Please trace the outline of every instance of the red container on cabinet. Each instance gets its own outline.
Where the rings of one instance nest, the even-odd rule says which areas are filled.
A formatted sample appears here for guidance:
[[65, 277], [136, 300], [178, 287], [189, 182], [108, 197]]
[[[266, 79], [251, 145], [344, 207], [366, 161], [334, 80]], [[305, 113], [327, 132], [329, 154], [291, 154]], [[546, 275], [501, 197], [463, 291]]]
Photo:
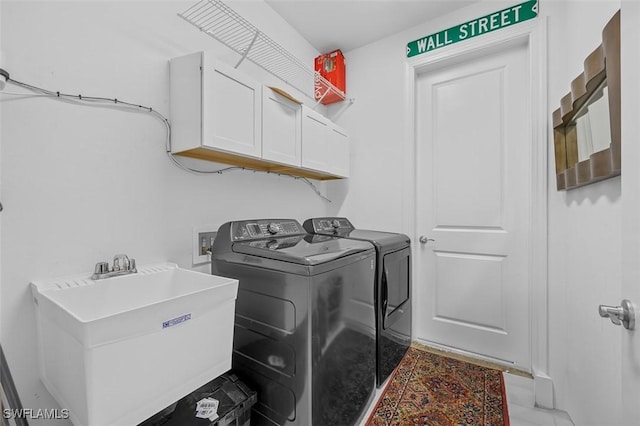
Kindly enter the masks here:
[[[343, 54], [339, 49], [325, 54], [315, 57], [315, 69], [318, 73], [332, 84], [339, 90], [346, 94], [346, 85], [345, 62]], [[325, 105], [344, 100], [344, 96], [340, 95], [331, 90], [325, 94], [328, 86], [321, 81], [316, 80], [314, 90], [316, 100], [320, 100]]]

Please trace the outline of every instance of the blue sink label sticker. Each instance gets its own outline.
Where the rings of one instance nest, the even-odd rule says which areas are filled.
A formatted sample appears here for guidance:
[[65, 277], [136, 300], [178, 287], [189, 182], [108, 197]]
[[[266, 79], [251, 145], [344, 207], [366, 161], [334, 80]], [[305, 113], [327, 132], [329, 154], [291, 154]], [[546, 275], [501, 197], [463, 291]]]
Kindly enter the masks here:
[[191, 319], [191, 314], [189, 313], [164, 322], [163, 321], [162, 328], [164, 329], [184, 322]]

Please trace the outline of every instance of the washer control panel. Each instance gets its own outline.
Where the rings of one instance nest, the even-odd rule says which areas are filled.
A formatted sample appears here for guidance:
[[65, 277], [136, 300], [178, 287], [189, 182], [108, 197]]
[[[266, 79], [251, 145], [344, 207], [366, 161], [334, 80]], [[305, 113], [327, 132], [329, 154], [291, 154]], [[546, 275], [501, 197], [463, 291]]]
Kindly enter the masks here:
[[301, 225], [295, 219], [264, 219], [260, 220], [255, 220], [236, 222], [232, 223], [232, 235], [233, 241], [239, 241], [268, 238], [272, 237], [289, 236], [303, 234], [305, 233]]

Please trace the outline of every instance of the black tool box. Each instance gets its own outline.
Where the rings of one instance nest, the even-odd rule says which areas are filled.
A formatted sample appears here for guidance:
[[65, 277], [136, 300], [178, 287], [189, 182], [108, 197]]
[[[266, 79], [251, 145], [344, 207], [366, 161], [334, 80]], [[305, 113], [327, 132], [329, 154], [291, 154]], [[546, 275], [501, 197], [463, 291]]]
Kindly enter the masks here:
[[[257, 400], [256, 392], [250, 389], [233, 373], [225, 373], [194, 391], [138, 425], [141, 426], [250, 426], [250, 420], [251, 408]], [[217, 418], [212, 421], [207, 418], [196, 418], [198, 402], [208, 398], [218, 400]]]

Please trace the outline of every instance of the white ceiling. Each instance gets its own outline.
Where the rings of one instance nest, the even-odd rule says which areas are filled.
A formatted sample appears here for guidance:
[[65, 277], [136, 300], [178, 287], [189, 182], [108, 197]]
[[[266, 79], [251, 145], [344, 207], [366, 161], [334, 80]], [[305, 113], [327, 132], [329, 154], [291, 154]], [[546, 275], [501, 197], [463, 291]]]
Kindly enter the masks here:
[[324, 53], [339, 49], [345, 52], [384, 38], [408, 28], [466, 6], [478, 0], [313, 0], [265, 0], [269, 5], [290, 24], [314, 47], [320, 52]]

